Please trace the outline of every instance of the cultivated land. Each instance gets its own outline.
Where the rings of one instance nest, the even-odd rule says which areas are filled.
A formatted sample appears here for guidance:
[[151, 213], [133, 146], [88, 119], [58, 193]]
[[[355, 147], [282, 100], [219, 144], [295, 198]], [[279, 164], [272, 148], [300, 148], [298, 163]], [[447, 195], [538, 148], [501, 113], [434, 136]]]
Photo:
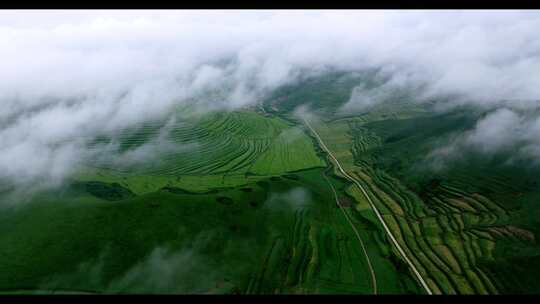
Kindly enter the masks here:
[[[257, 107], [228, 112], [185, 115], [185, 109], [179, 109], [177, 119], [152, 122], [123, 132], [114, 138], [97, 138], [94, 144], [117, 144], [126, 155], [137, 155], [148, 146], [167, 147], [149, 152], [154, 156], [144, 162], [97, 159], [81, 165], [81, 169], [62, 189], [40, 193], [22, 207], [4, 209], [0, 214], [0, 291], [6, 293], [223, 293], [255, 294], [292, 293], [344, 293], [373, 294], [396, 293], [470, 294], [533, 293], [540, 289], [536, 274], [540, 268], [540, 248], [535, 241], [540, 228], [538, 202], [540, 191], [538, 172], [521, 164], [502, 165], [505, 154], [488, 159], [472, 154], [445, 170], [429, 171], [424, 158], [439, 143], [458, 131], [470, 129], [482, 114], [464, 109], [437, 115], [428, 104], [411, 103], [413, 94], [399, 93], [389, 102], [355, 114], [339, 111], [359, 81], [365, 81], [368, 87], [377, 84], [366, 74], [332, 73], [281, 88]], [[303, 104], [310, 106], [316, 114], [300, 117], [293, 114], [294, 108]]]
[[[380, 213], [405, 254], [419, 272], [418, 279], [422, 279], [433, 293], [462, 294], [536, 293], [538, 280], [533, 279], [540, 251], [535, 239], [540, 222], [531, 215], [538, 212], [534, 206], [539, 197], [538, 170], [519, 162], [508, 165], [504, 165], [505, 153], [488, 160], [468, 151], [464, 151], [465, 158], [446, 169], [436, 171], [428, 169], [425, 158], [434, 147], [456, 132], [472, 128], [476, 119], [483, 114], [463, 108], [443, 115], [430, 111], [430, 104], [421, 107], [404, 101], [375, 107], [359, 115], [320, 115], [326, 119], [309, 119], [315, 131], [351, 178], [359, 183], [369, 200]], [[396, 245], [392, 249], [403, 255]]]
[[[270, 116], [248, 109], [227, 113], [213, 113], [181, 124], [169, 126], [172, 141], [187, 149], [166, 151], [155, 163], [135, 166], [98, 162], [87, 164], [68, 186], [57, 192], [43, 194], [23, 208], [2, 213], [1, 228], [11, 232], [0, 235], [3, 259], [0, 263], [0, 270], [11, 275], [0, 278], [0, 288], [6, 292], [66, 293], [70, 292], [219, 293], [417, 293], [414, 281], [395, 264], [384, 240], [380, 238], [376, 224], [370, 218], [354, 217], [347, 212], [355, 198], [346, 193], [348, 185], [337, 177], [323, 177], [328, 166], [323, 154], [302, 126], [275, 116]], [[121, 144], [126, 150], [135, 149], [159, 134], [160, 122], [122, 133]], [[341, 210], [336, 203], [336, 196], [346, 204]], [[152, 264], [156, 272], [166, 272], [163, 276], [151, 272]], [[374, 290], [374, 274], [379, 282]]]

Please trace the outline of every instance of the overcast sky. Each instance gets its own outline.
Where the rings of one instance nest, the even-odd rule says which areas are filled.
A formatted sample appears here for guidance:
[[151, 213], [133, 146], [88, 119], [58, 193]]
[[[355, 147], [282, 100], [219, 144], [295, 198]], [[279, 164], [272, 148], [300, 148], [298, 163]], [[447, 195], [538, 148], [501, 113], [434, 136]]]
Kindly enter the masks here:
[[[392, 77], [390, 83], [382, 87], [422, 85], [426, 88], [418, 99], [451, 95], [455, 104], [469, 103], [488, 108], [500, 105], [500, 100], [515, 100], [507, 105], [509, 111], [537, 109], [540, 92], [540, 11], [338, 11], [147, 11], [139, 10], [117, 11], [4, 11], [0, 14], [0, 177], [32, 184], [36, 179], [61, 180], [71, 172], [75, 164], [91, 152], [84, 149], [87, 139], [98, 133], [110, 133], [165, 114], [175, 106], [218, 89], [226, 92], [222, 99], [213, 101], [218, 106], [233, 108], [254, 103], [277, 86], [293, 81], [301, 72], [320, 72], [330, 68], [351, 70], [376, 67]], [[495, 119], [508, 119], [526, 129], [538, 125], [535, 119], [525, 122], [510, 113], [496, 113]], [[492, 121], [488, 120], [476, 128], [476, 134], [464, 142], [479, 142], [482, 132]], [[365, 101], [361, 90], [356, 90], [351, 102], [360, 104]], [[538, 156], [539, 145], [526, 150]], [[528, 141], [539, 142], [529, 131]], [[369, 96], [385, 96], [371, 91]]]

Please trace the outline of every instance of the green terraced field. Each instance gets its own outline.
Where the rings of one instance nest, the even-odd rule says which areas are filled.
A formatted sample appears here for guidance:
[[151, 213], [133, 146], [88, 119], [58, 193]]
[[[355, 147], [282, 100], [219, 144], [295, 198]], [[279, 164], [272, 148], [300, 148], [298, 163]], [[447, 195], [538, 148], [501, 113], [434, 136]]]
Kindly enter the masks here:
[[319, 119], [316, 129], [345, 168], [360, 182], [383, 215], [385, 220], [434, 293], [463, 294], [535, 293], [537, 281], [532, 279], [532, 269], [526, 270], [522, 265], [527, 264], [535, 267], [540, 248], [536, 245], [535, 236], [539, 231], [540, 221], [524, 214], [537, 214], [532, 204], [539, 197], [538, 172], [528, 169], [497, 164], [497, 159], [488, 162], [475, 158], [456, 165], [448, 170], [434, 173], [420, 166], [422, 160], [435, 145], [453, 132], [469, 128], [473, 121], [470, 113], [460, 112], [432, 116], [418, 113], [419, 115], [386, 118], [382, 118], [374, 113], [363, 119], [352, 117], [323, 121]]
[[[248, 182], [243, 185], [198, 194], [187, 192], [181, 188], [169, 187], [150, 193], [113, 199], [105, 194], [99, 198], [80, 187], [69, 187], [59, 193], [42, 194], [41, 199], [23, 209], [2, 213], [1, 229], [9, 229], [10, 234], [2, 234], [2, 257], [0, 271], [11, 274], [0, 279], [2, 291], [31, 290], [40, 291], [53, 290], [100, 293], [108, 292], [271, 293], [372, 293], [364, 258], [356, 243], [351, 230], [336, 207], [320, 169], [311, 169], [280, 177], [267, 178]], [[382, 252], [374, 242], [369, 253], [377, 261], [378, 271], [388, 279], [381, 281], [380, 292], [391, 293], [415, 292], [416, 287], [385, 258], [388, 253]], [[163, 282], [155, 284], [149, 281], [154, 275], [144, 265], [162, 262], [172, 269], [173, 273], [160, 275]], [[368, 232], [377, 228], [359, 217], [358, 226], [366, 228], [366, 237], [370, 237]], [[342, 181], [331, 179], [340, 190], [346, 185]]]
[[[251, 110], [207, 114], [177, 123], [154, 122], [132, 130], [125, 130], [116, 138], [100, 138], [96, 143], [118, 142], [122, 153], [134, 151], [160, 136], [166, 125], [168, 140], [178, 145], [178, 150], [169, 150], [151, 163], [135, 166], [99, 161], [83, 164], [82, 168], [61, 191], [43, 192], [22, 208], [1, 213], [0, 228], [11, 232], [0, 236], [1, 250], [0, 272], [11, 275], [0, 278], [0, 290], [5, 293], [33, 292], [38, 293], [100, 293], [104, 292], [135, 293], [374, 293], [366, 258], [349, 223], [337, 206], [331, 186], [335, 188], [341, 198], [350, 197], [348, 184], [334, 177], [323, 179], [323, 170], [328, 170], [325, 157], [302, 126], [276, 116], [263, 115]], [[379, 280], [376, 293], [418, 293], [418, 287], [388, 249], [386, 239], [369, 215], [352, 214], [354, 224], [364, 240]], [[164, 272], [158, 279], [152, 271]]]
[[[448, 169], [437, 171], [426, 170], [425, 155], [458, 132], [471, 128], [481, 113], [460, 109], [442, 114], [434, 112], [430, 105], [398, 100], [356, 113], [343, 113], [338, 110], [347, 102], [352, 87], [367, 76], [333, 73], [279, 89], [257, 107], [231, 111], [196, 113], [184, 108], [173, 114], [174, 119], [150, 122], [121, 132], [115, 136], [94, 138], [91, 147], [106, 144], [118, 147], [118, 158], [101, 155], [79, 166], [80, 170], [59, 189], [36, 194], [20, 208], [6, 208], [0, 215], [0, 239], [0, 293], [222, 293], [245, 294], [303, 293], [355, 294], [426, 293], [410, 263], [434, 294], [470, 294], [535, 293], [540, 287], [535, 275], [540, 269], [540, 248], [535, 241], [540, 229], [540, 210], [536, 205], [540, 196], [539, 171], [519, 165], [507, 166], [500, 161], [504, 156], [487, 159], [472, 154]], [[292, 111], [301, 104], [320, 106], [309, 122], [341, 166], [352, 179], [348, 180], [321, 146], [313, 132]], [[154, 156], [139, 161], [140, 153]], [[8, 184], [1, 191], [10, 192]]]
[[[276, 174], [309, 168], [325, 166], [314, 151], [310, 140], [297, 126], [292, 126], [282, 119], [276, 118], [268, 118], [255, 112], [247, 111], [236, 112], [209, 114], [197, 120], [178, 123], [168, 126], [169, 135], [167, 139], [179, 146], [173, 150], [165, 152], [153, 163], [120, 169], [110, 164], [101, 165], [100, 168], [131, 174], [137, 173], [155, 176], [212, 175], [239, 175], [249, 173], [259, 175]], [[152, 136], [158, 134], [163, 125], [157, 123], [153, 125], [147, 125], [134, 131], [128, 130], [119, 136], [121, 147], [126, 150], [134, 149], [148, 142]]]
[[[244, 184], [249, 180], [257, 180], [264, 176], [275, 175], [317, 167], [325, 167], [324, 162], [317, 154], [309, 137], [299, 128], [279, 118], [269, 118], [252, 111], [209, 114], [196, 120], [168, 125], [169, 140], [178, 145], [175, 150], [166, 152], [155, 161], [148, 164], [138, 164], [134, 166], [116, 166], [112, 163], [102, 163], [85, 168], [78, 174], [77, 179], [86, 181], [97, 180], [119, 183], [139, 194], [151, 192], [166, 186], [174, 186], [197, 192], [217, 188], [236, 186]], [[125, 151], [138, 148], [148, 142], [152, 135], [158, 134], [164, 123], [157, 123], [134, 130], [127, 130], [120, 135], [118, 140]]]

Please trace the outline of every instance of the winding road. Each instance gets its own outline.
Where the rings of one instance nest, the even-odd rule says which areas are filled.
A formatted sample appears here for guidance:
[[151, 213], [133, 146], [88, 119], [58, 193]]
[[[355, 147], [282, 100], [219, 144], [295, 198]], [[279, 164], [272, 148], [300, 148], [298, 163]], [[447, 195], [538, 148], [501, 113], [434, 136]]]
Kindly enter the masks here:
[[378, 219], [381, 223], [388, 236], [394, 245], [405, 261], [409, 266], [414, 274], [425, 290], [429, 295], [433, 294], [431, 290], [415, 266], [408, 257], [388, 227], [376, 206], [373, 203], [365, 190], [361, 184], [344, 170], [337, 159], [326, 146], [321, 138], [317, 132], [311, 126], [306, 119], [302, 118], [305, 124], [311, 131], [314, 135], [325, 152], [327, 152], [330, 157], [334, 162], [336, 166], [339, 170], [343, 176], [355, 184], [362, 192], [366, 198], [371, 208], [375, 213]]

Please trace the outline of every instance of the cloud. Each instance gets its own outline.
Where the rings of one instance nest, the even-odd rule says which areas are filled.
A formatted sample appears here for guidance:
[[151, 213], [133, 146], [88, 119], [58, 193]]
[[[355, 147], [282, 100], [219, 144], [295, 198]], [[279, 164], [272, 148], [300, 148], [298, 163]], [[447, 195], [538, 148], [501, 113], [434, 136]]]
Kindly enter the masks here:
[[[380, 84], [376, 85], [372, 85], [363, 83], [353, 88], [348, 102], [339, 109], [339, 113], [352, 113], [365, 111], [369, 110], [378, 105], [385, 103], [393, 102], [408, 99], [408, 95], [411, 95], [411, 92], [416, 92], [421, 93], [420, 85], [413, 83], [402, 83], [402, 80], [399, 75], [394, 75], [391, 79], [387, 80], [376, 76], [374, 80]], [[415, 95], [416, 100], [421, 102], [421, 96]]]
[[[91, 291], [101, 293], [150, 293], [154, 294], [167, 293], [221, 293], [230, 291], [237, 283], [233, 274], [244, 273], [249, 274], [253, 267], [258, 265], [257, 255], [252, 254], [255, 240], [247, 238], [239, 242], [229, 238], [225, 229], [208, 229], [190, 233], [184, 226], [180, 226], [177, 232], [183, 243], [180, 247], [167, 243], [150, 248], [144, 255], [136, 256], [137, 261], [118, 271], [118, 263], [123, 264], [114, 257], [113, 247], [109, 244], [102, 247], [95, 257], [78, 263], [73, 271], [62, 273], [51, 273], [41, 280], [38, 288], [42, 290]], [[109, 276], [115, 268], [114, 277]], [[222, 263], [225, 259], [231, 263]]]
[[285, 211], [287, 212], [292, 210], [294, 211], [304, 209], [308, 207], [312, 204], [312, 200], [311, 193], [307, 189], [300, 187], [296, 187], [282, 193], [272, 193], [264, 204], [264, 207], [272, 210]]
[[[188, 290], [183, 290], [182, 285], [189, 285], [190, 272], [203, 270], [201, 269], [193, 269], [198, 265], [205, 262], [200, 260], [191, 250], [185, 250], [177, 252], [172, 252], [160, 247], [156, 247], [146, 259], [130, 268], [123, 276], [111, 283], [107, 288], [108, 292], [114, 293], [123, 291], [148, 293], [185, 292]], [[206, 272], [210, 269], [203, 269]]]
[[[438, 12], [414, 13], [400, 15], [388, 22], [384, 32], [373, 31], [380, 33], [380, 42], [375, 42], [371, 50], [366, 50], [366, 54], [375, 65], [381, 67], [380, 75], [390, 80], [383, 81], [380, 88], [375, 88], [376, 92], [402, 88], [423, 89], [416, 92], [416, 99], [420, 101], [449, 96], [452, 106], [467, 104], [489, 108], [505, 99], [511, 105], [517, 100], [521, 100], [521, 105], [529, 108], [538, 106], [540, 74], [532, 71], [540, 65], [540, 45], [533, 40], [534, 29], [540, 23], [539, 12], [501, 11], [478, 11], [472, 12], [454, 11]], [[369, 98], [356, 98], [352, 97], [350, 103], [366, 103], [370, 106]]]
[[474, 128], [456, 136], [447, 144], [437, 148], [428, 155], [427, 158], [435, 168], [441, 169], [446, 167], [457, 161], [461, 160], [472, 152], [482, 156], [483, 160], [490, 160], [497, 156], [503, 156], [506, 164], [511, 164], [517, 161], [527, 161], [532, 165], [536, 165], [540, 164], [540, 139], [538, 135], [540, 131], [540, 117], [534, 113], [528, 113], [507, 108], [499, 108], [488, 113], [482, 118], [477, 121]]
[[294, 81], [302, 75], [335, 69], [351, 71], [376, 68], [387, 82], [380, 88], [356, 88], [348, 105], [352, 109], [361, 109], [386, 98], [386, 90], [405, 87], [422, 88], [418, 101], [449, 95], [453, 105], [468, 104], [490, 108], [504, 100], [523, 109], [537, 108], [540, 92], [540, 42], [536, 37], [540, 22], [540, 12], [531, 11], [331, 11], [8, 11], [0, 12], [0, 144], [0, 179], [22, 184], [34, 184], [43, 181], [59, 183], [76, 169], [78, 164], [96, 153], [105, 154], [108, 150], [90, 152], [86, 147], [98, 135], [111, 136], [146, 121], [165, 119], [177, 106], [196, 103], [200, 109], [232, 109], [256, 103], [275, 88]]
[[149, 254], [113, 279], [105, 281], [107, 260], [110, 256], [107, 246], [96, 259], [83, 262], [79, 264], [74, 272], [61, 274], [54, 274], [39, 285], [41, 290], [68, 290], [95, 291], [101, 293], [193, 293], [210, 291], [222, 275], [219, 269], [212, 268], [205, 259], [205, 256], [191, 248], [183, 248], [179, 250], [172, 250], [166, 247], [157, 247], [151, 250]]

